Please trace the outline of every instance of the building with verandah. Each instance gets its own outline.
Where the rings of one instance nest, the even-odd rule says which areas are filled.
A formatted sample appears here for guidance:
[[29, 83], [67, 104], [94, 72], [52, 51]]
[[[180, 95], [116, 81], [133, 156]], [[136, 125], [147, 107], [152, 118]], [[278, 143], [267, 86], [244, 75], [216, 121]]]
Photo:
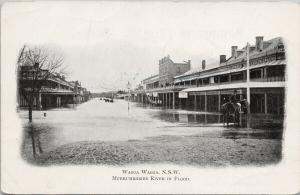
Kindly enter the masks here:
[[[90, 99], [90, 93], [87, 89], [82, 87], [78, 81], [67, 81], [63, 75], [52, 73], [44, 80], [39, 78], [39, 74], [50, 74], [45, 70], [36, 70], [33, 66], [23, 65], [18, 67], [18, 93], [17, 95], [18, 107], [23, 108], [28, 107], [28, 93], [32, 93], [31, 98], [33, 98], [32, 105], [34, 109], [45, 109], [64, 106], [70, 104], [78, 104], [86, 101]], [[36, 77], [36, 81], [33, 80], [35, 76]], [[34, 84], [39, 87], [33, 87]], [[31, 90], [37, 90], [34, 92]]]
[[[188, 105], [197, 109], [204, 110], [205, 104], [207, 111], [220, 111], [220, 105], [227, 101], [229, 96], [236, 90], [240, 99], [245, 99], [246, 97], [247, 80], [246, 67], [246, 46], [239, 50], [237, 46], [231, 46], [231, 55], [227, 60], [225, 55], [220, 55], [220, 61], [218, 66], [214, 68], [193, 70], [187, 72], [174, 78], [175, 86], [183, 86], [185, 89], [181, 91], [188, 93], [188, 97], [186, 100]], [[283, 41], [281, 37], [278, 37], [270, 40], [264, 41], [262, 36], [258, 36], [254, 45], [249, 45], [249, 55], [250, 83], [249, 81], [251, 105], [250, 104], [251, 113], [264, 113], [283, 114], [284, 110], [285, 82], [285, 72], [286, 68], [285, 51]]]
[[[166, 83], [172, 81], [173, 85], [153, 85], [152, 81], [157, 83], [157, 80], [149, 79], [147, 83], [149, 87], [142, 91], [141, 90], [134, 92], [136, 96], [146, 96], [143, 98], [136, 98], [139, 100], [151, 99], [163, 106], [176, 107], [209, 112], [219, 112], [222, 104], [228, 101], [230, 96], [236, 91], [239, 100], [247, 99], [247, 88], [250, 88], [250, 100], [246, 100], [250, 103], [250, 113], [277, 114], [284, 114], [285, 89], [286, 71], [286, 60], [284, 43], [282, 38], [278, 37], [265, 41], [262, 36], [256, 36], [254, 45], [249, 45], [249, 71], [250, 79], [247, 83], [247, 57], [246, 46], [240, 49], [236, 46], [231, 46], [231, 55], [228, 59], [225, 55], [220, 55], [219, 62], [206, 65], [205, 60], [202, 61], [202, 67], [197, 68], [186, 71], [182, 74], [176, 75], [171, 79], [165, 78], [162, 69], [158, 77], [159, 83]], [[208, 69], [205, 67], [214, 67]]]

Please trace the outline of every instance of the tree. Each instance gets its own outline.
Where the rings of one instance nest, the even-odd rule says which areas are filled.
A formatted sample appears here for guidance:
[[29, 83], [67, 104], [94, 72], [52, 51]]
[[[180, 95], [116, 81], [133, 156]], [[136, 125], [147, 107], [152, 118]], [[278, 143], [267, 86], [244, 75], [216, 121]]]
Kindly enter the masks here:
[[37, 46], [30, 47], [24, 45], [21, 50], [17, 64], [18, 79], [18, 83], [19, 95], [23, 97], [26, 101], [28, 105], [28, 116], [29, 122], [32, 122], [32, 112], [34, 105], [34, 101], [38, 101], [38, 97], [41, 91], [42, 87], [48, 83], [46, 81], [51, 78], [56, 76], [58, 74], [62, 74], [64, 70], [63, 63], [63, 56], [56, 52], [45, 47]]

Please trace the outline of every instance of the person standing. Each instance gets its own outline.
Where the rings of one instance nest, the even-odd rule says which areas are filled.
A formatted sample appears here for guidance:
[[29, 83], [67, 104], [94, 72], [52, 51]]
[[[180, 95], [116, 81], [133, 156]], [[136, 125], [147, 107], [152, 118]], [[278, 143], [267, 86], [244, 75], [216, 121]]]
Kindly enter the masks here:
[[237, 97], [236, 99], [237, 94], [237, 90], [234, 90], [234, 91], [230, 98], [230, 100], [235, 106], [237, 103]]

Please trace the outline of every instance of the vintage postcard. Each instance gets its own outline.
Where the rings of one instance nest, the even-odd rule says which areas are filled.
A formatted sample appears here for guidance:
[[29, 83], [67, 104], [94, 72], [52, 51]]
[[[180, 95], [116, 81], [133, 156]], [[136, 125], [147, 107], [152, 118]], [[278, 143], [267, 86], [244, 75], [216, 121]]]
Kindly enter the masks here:
[[300, 186], [300, 166], [299, 95], [300, 4], [296, 2], [237, 2], [167, 1], [30, 1], [26, 2], [6, 2], [1, 9], [1, 189], [3, 193], [26, 194], [67, 194], [71, 193], [122, 194], [199, 194], [203, 193], [274, 194], [298, 193]]

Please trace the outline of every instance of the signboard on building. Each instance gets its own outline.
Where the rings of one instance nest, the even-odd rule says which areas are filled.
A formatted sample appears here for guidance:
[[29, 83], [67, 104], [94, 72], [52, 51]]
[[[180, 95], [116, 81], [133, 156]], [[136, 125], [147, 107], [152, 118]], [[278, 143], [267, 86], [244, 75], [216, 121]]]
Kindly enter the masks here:
[[188, 98], [188, 93], [186, 92], [179, 92], [179, 98]]
[[158, 97], [158, 93], [157, 92], [153, 92], [153, 97]]

